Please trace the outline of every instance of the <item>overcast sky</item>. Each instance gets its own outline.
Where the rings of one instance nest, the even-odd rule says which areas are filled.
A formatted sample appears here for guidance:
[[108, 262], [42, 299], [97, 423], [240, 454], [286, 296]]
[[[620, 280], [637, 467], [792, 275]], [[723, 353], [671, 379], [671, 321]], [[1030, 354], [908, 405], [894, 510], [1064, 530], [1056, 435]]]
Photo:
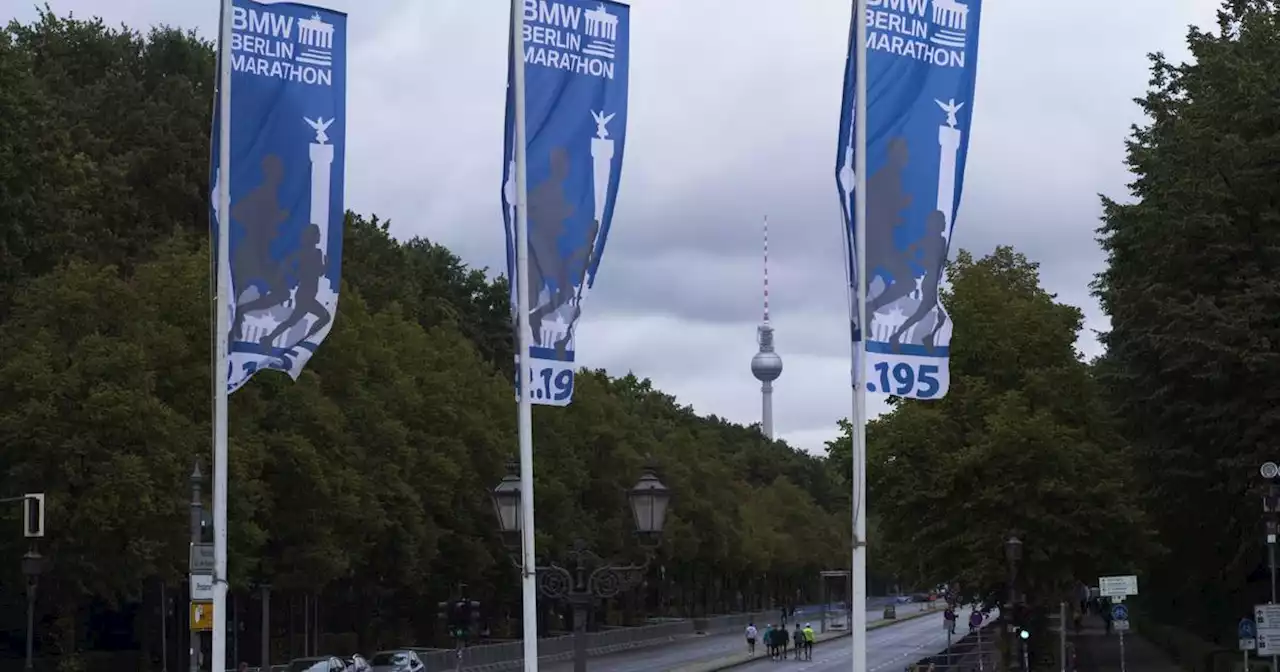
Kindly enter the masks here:
[[[771, 224], [771, 315], [785, 369], [775, 388], [775, 424], [781, 439], [819, 452], [851, 405], [839, 207], [833, 174], [843, 68], [846, 55], [851, 0], [632, 0], [632, 57], [627, 145], [616, 212], [595, 290], [585, 305], [578, 341], [579, 362], [620, 375], [630, 370], [698, 410], [748, 424], [759, 420], [759, 385], [748, 371], [761, 311], [761, 218], [767, 214]], [[1187, 24], [1211, 26], [1218, 0], [1024, 0], [1013, 2], [985, 2], [968, 170], [953, 245], [981, 254], [1008, 243], [1041, 263], [1043, 283], [1064, 301], [1083, 307], [1091, 330], [1105, 330], [1105, 321], [1086, 287], [1103, 262], [1094, 238], [1100, 209], [1097, 194], [1124, 196], [1123, 141], [1140, 112], [1132, 100], [1147, 88], [1148, 52], [1160, 50], [1181, 61]], [[390, 219], [396, 237], [424, 236], [451, 248], [471, 265], [505, 273], [500, 193], [509, 4], [504, 0], [319, 0], [319, 4], [348, 12], [350, 33], [346, 207]], [[164, 22], [216, 36], [218, 0], [48, 0], [57, 14], [94, 15], [138, 29]], [[37, 14], [32, 0], [0, 0], [0, 14], [27, 22]], [[1086, 355], [1099, 351], [1091, 332], [1079, 340]], [[885, 409], [874, 394], [871, 409]]]

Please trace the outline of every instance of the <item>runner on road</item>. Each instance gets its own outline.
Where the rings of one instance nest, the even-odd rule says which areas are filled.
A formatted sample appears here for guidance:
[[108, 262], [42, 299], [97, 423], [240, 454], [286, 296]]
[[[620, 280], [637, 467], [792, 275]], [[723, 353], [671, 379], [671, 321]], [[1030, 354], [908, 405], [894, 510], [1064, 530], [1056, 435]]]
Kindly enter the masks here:
[[749, 655], [754, 657], [755, 653], [755, 649], [758, 632], [753, 623], [749, 623], [745, 632]]

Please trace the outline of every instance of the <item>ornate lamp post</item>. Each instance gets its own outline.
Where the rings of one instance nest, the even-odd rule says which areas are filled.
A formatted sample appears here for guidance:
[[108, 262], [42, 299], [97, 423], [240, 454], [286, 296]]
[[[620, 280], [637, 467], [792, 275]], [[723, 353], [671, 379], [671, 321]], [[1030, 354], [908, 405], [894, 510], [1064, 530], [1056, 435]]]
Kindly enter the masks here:
[[[553, 563], [536, 568], [539, 593], [549, 599], [566, 601], [572, 607], [574, 632], [574, 672], [585, 672], [587, 668], [586, 625], [588, 611], [601, 600], [609, 599], [643, 582], [653, 551], [661, 537], [671, 496], [670, 491], [658, 478], [652, 466], [647, 466], [638, 482], [627, 494], [636, 533], [645, 552], [645, 560], [640, 564], [611, 564], [589, 549], [583, 540], [576, 540], [564, 566]], [[517, 549], [520, 542], [520, 493], [518, 464], [508, 463], [507, 474], [491, 494], [501, 533], [508, 548]]]

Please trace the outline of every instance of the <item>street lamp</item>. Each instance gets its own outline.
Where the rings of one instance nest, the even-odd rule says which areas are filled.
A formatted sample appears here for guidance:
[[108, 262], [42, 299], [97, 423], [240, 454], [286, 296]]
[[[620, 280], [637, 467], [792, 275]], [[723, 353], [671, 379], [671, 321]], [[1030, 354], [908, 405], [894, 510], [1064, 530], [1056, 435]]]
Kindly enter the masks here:
[[519, 471], [519, 463], [515, 460], [509, 460], [506, 465], [506, 473], [498, 486], [493, 489], [491, 497], [503, 539], [504, 544], [508, 549], [520, 547], [521, 521], [520, 509], [521, 493]]
[[[645, 551], [644, 563], [625, 565], [611, 564], [589, 549], [585, 541], [577, 539], [568, 553], [566, 567], [554, 563], [535, 568], [539, 593], [545, 598], [565, 601], [572, 607], [574, 632], [574, 672], [585, 672], [587, 668], [586, 625], [588, 610], [599, 601], [611, 598], [642, 583], [652, 557], [652, 552], [662, 534], [671, 497], [670, 490], [658, 479], [654, 466], [648, 465], [639, 480], [627, 493], [636, 533]], [[500, 530], [507, 548], [514, 551], [520, 544], [520, 490], [517, 464], [508, 462], [507, 473], [491, 495]]]
[[666, 515], [671, 496], [670, 491], [657, 477], [655, 468], [650, 464], [645, 467], [640, 480], [628, 493], [628, 499], [633, 516], [636, 533], [646, 545], [656, 544], [664, 528]]
[[25, 670], [29, 672], [33, 669], [34, 625], [34, 615], [37, 585], [39, 577], [43, 569], [43, 557], [33, 548], [24, 555], [21, 562], [21, 569], [27, 581], [27, 621]]

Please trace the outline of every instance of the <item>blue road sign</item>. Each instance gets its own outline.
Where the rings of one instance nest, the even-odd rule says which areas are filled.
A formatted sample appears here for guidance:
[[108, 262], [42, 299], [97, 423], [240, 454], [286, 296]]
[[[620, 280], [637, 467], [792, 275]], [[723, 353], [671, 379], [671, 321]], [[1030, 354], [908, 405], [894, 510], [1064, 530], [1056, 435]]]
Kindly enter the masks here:
[[1256, 626], [1253, 620], [1246, 618], [1240, 620], [1238, 627], [1238, 639], [1255, 639], [1257, 634]]
[[1120, 621], [1128, 621], [1128, 611], [1126, 606], [1122, 604], [1117, 604], [1113, 606], [1112, 612], [1113, 620]]

